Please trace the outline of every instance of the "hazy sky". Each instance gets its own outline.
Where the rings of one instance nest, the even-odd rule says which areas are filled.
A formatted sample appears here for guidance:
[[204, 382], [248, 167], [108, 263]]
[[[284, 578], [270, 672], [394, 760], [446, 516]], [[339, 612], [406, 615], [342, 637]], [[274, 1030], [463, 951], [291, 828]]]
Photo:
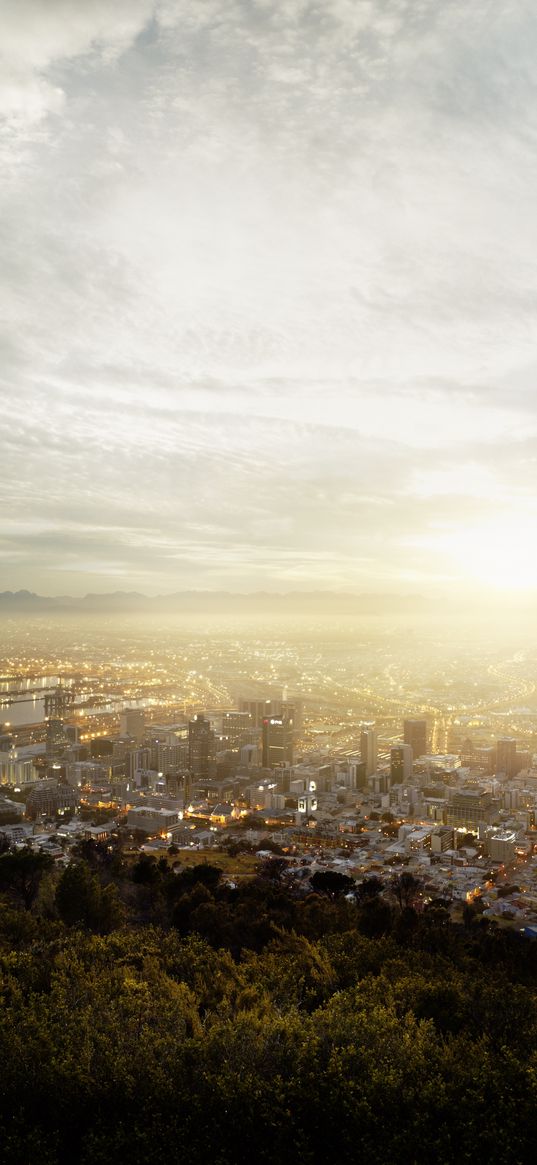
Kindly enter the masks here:
[[537, 4], [530, 0], [113, 0], [0, 0], [1, 464], [0, 589], [27, 587], [48, 594], [114, 589], [372, 589], [413, 591], [483, 580], [502, 586], [536, 585], [537, 318]]

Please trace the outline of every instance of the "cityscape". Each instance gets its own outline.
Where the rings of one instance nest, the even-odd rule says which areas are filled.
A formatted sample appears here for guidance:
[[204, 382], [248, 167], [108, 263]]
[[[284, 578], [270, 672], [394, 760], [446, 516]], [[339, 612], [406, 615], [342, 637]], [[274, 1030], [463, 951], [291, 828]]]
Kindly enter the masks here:
[[373, 875], [388, 881], [404, 868], [418, 877], [420, 901], [445, 898], [455, 919], [468, 902], [501, 925], [537, 934], [537, 645], [512, 652], [491, 639], [456, 643], [442, 628], [364, 619], [338, 627], [313, 626], [222, 629], [213, 615], [214, 629], [115, 621], [105, 630], [90, 621], [58, 651], [61, 626], [38, 621], [32, 634], [15, 619], [8, 628], [9, 653], [1, 660], [0, 831], [5, 841], [52, 854], [61, 867], [82, 838], [117, 836], [150, 855], [196, 853], [215, 861], [232, 844], [262, 855], [268, 844], [286, 857], [286, 877], [304, 879], [304, 871], [337, 870], [360, 882]]

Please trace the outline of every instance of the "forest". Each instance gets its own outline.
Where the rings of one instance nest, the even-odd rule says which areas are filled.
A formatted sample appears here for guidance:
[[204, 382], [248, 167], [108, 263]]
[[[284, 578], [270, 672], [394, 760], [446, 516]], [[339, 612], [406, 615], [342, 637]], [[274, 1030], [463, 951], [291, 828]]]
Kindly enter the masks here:
[[159, 1158], [173, 1165], [264, 1165], [293, 1162], [303, 1165], [424, 1165], [469, 1162], [521, 1165], [534, 1159], [537, 1128], [537, 944], [518, 933], [493, 926], [470, 907], [454, 925], [442, 900], [419, 906], [416, 886], [404, 873], [389, 887], [375, 877], [358, 884], [341, 875], [319, 876], [306, 887], [288, 886], [283, 862], [276, 857], [261, 863], [255, 877], [231, 885], [214, 862], [185, 868], [171, 857], [126, 859], [118, 849], [81, 842], [75, 860], [59, 871], [48, 858], [29, 850], [7, 851], [0, 856], [0, 1141], [2, 1165], [104, 1165], [114, 1161], [142, 1165]]

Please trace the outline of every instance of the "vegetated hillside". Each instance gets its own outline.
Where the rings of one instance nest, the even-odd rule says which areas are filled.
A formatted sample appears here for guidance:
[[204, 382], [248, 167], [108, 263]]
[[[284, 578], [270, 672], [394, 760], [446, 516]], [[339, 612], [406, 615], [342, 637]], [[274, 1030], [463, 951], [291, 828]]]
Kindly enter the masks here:
[[347, 900], [336, 882], [300, 896], [281, 885], [281, 867], [264, 867], [259, 877], [236, 888], [224, 885], [216, 868], [205, 865], [181, 872], [144, 858], [129, 867], [116, 855], [85, 845], [85, 858], [61, 874], [44, 867], [19, 871], [11, 854], [0, 856], [0, 969], [2, 1021], [0, 1028], [0, 1140], [3, 1165], [145, 1164], [153, 1160], [200, 1165], [370, 1163], [375, 1165], [486, 1162], [508, 1165], [534, 1160], [537, 1101], [537, 944], [484, 924], [470, 910], [462, 927], [452, 927], [441, 903], [418, 915], [398, 894], [374, 887]]

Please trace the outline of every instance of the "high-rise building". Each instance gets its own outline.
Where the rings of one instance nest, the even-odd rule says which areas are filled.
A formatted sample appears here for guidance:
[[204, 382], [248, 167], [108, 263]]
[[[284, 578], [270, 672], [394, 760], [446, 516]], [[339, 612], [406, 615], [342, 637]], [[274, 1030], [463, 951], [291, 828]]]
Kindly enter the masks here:
[[46, 750], [47, 760], [51, 763], [60, 759], [67, 745], [64, 729], [65, 718], [74, 701], [74, 692], [63, 687], [61, 683], [52, 691], [46, 693], [44, 700], [44, 704], [46, 724]]
[[66, 747], [67, 742], [64, 732], [64, 724], [62, 720], [53, 718], [49, 718], [46, 723], [46, 753], [47, 759], [51, 762], [55, 761], [61, 758], [62, 754]]
[[399, 744], [390, 748], [390, 772], [392, 784], [401, 784], [407, 782], [412, 777], [413, 767], [413, 754], [411, 746], [407, 744]]
[[476, 786], [466, 786], [455, 791], [452, 798], [447, 807], [447, 824], [474, 829], [490, 821], [492, 809], [492, 797], [486, 789]]
[[76, 809], [79, 802], [79, 795], [77, 790], [67, 784], [62, 784], [54, 780], [45, 780], [35, 785], [28, 798], [26, 807], [27, 815], [32, 819], [42, 814], [52, 816], [60, 811]]
[[266, 718], [287, 716], [293, 720], [293, 730], [296, 736], [301, 733], [303, 726], [304, 703], [302, 699], [293, 697], [289, 700], [286, 693], [284, 698], [272, 698], [265, 700], [253, 700], [246, 698], [239, 698], [239, 711], [251, 715], [252, 728], [261, 729]]
[[493, 773], [495, 769], [496, 755], [496, 751], [494, 747], [476, 747], [473, 752], [472, 763], [480, 766], [485, 774], [489, 775]]
[[360, 737], [360, 749], [361, 761], [365, 764], [366, 776], [368, 777], [377, 771], [377, 733], [374, 725], [367, 725], [362, 729]]
[[263, 721], [262, 728], [262, 763], [264, 768], [277, 768], [293, 764], [293, 720], [287, 711], [283, 715], [266, 717]]
[[427, 720], [418, 719], [404, 719], [403, 734], [404, 743], [408, 745], [412, 748], [413, 759], [416, 760], [420, 757], [427, 755]]
[[492, 860], [504, 863], [513, 863], [516, 853], [516, 832], [508, 830], [498, 830], [495, 834], [490, 837], [488, 848], [490, 856]]
[[89, 749], [91, 757], [96, 758], [105, 758], [112, 757], [114, 748], [112, 740], [106, 738], [96, 737], [91, 740]]
[[293, 727], [294, 739], [298, 738], [301, 734], [303, 730], [304, 718], [304, 700], [292, 696], [290, 700], [286, 698], [281, 701], [281, 705], [279, 711], [280, 715], [287, 713], [288, 717], [291, 717], [293, 721]]
[[252, 726], [257, 729], [261, 729], [265, 718], [280, 712], [280, 708], [273, 707], [273, 701], [269, 700], [253, 700], [242, 698], [239, 701], [239, 711], [250, 715]]
[[354, 789], [362, 789], [366, 788], [367, 782], [366, 766], [359, 756], [351, 756], [348, 762], [351, 779], [351, 783], [350, 787]]
[[141, 744], [143, 740], [145, 732], [145, 714], [143, 709], [127, 708], [120, 713], [120, 732], [122, 736], [129, 736], [133, 738], [137, 744]]
[[442, 853], [453, 848], [454, 842], [454, 833], [453, 829], [447, 826], [441, 826], [432, 832], [430, 842], [431, 853]]
[[188, 765], [193, 777], [208, 777], [214, 767], [216, 750], [215, 745], [215, 734], [208, 719], [207, 721], [202, 714], [198, 714], [189, 724], [188, 749]]
[[132, 750], [127, 753], [125, 760], [125, 765], [126, 777], [132, 782], [135, 778], [135, 773], [140, 770], [151, 768], [151, 749], [148, 747], [140, 749]]
[[36, 770], [33, 763], [34, 755], [32, 750], [22, 749], [12, 749], [8, 751], [0, 751], [0, 785], [10, 785], [19, 786], [36, 783]]
[[153, 741], [150, 750], [151, 762], [149, 766], [164, 774], [174, 774], [185, 769], [188, 764], [188, 745], [186, 741], [179, 741], [174, 745], [161, 744]]
[[105, 766], [96, 763], [91, 761], [79, 761], [66, 764], [66, 779], [68, 784], [76, 788], [78, 788], [88, 785], [104, 785], [108, 778], [108, 771]]
[[300, 736], [303, 730], [304, 714], [304, 703], [303, 699], [293, 696], [289, 697], [287, 687], [284, 687], [281, 698], [271, 698], [271, 715], [282, 716], [286, 714], [293, 720], [293, 732], [295, 741]]
[[355, 763], [353, 767], [354, 777], [357, 789], [367, 789], [367, 776], [365, 763], [360, 760]]
[[496, 745], [496, 772], [503, 773], [509, 778], [514, 776], [517, 771], [517, 743], [515, 738], [505, 737], [497, 740]]
[[251, 738], [252, 733], [256, 731], [253, 727], [252, 718], [251, 714], [247, 711], [229, 711], [222, 714], [222, 736], [228, 740], [231, 748], [237, 749], [246, 743], [256, 743]]

